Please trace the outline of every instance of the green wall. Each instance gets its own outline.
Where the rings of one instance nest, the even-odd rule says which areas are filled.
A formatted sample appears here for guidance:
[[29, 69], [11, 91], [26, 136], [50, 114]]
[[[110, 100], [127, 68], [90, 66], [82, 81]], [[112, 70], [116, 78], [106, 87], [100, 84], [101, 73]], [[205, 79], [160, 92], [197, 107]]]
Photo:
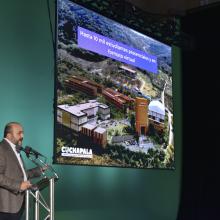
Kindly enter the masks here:
[[[54, 84], [54, 68], [53, 51], [46, 0], [25, 0], [15, 1], [10, 0], [1, 2], [0, 13], [0, 89], [0, 136], [2, 137], [5, 124], [10, 121], [18, 121], [23, 124], [25, 131], [24, 145], [30, 145], [37, 149], [48, 157], [49, 162], [52, 162], [53, 144], [53, 106]], [[151, 169], [145, 170], [118, 168], [108, 168], [53, 165], [61, 178], [56, 185], [55, 196], [56, 220], [85, 220], [89, 219], [96, 220], [123, 220], [137, 219], [150, 220], [175, 220], [177, 214], [180, 196], [181, 178], [181, 110], [180, 77], [180, 50], [174, 47], [174, 73], [175, 129], [176, 168], [174, 171], [166, 170], [155, 170]], [[54, 8], [51, 0], [51, 7]]]

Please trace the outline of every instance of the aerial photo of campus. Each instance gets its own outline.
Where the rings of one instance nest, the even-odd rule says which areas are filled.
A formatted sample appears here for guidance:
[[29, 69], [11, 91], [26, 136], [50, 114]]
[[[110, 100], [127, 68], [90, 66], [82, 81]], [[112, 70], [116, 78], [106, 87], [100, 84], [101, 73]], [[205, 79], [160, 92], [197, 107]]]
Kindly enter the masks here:
[[[106, 18], [67, 0], [62, 2], [58, 0], [57, 45], [56, 103], [55, 140], [55, 162], [62, 164], [141, 168], [157, 168], [174, 169], [173, 101], [172, 88], [172, 56], [171, 47], [146, 36], [116, 22]], [[77, 32], [79, 26], [105, 37], [105, 41], [111, 39], [128, 47], [156, 57], [157, 61], [157, 73], [153, 72], [120, 60], [111, 56], [101, 54], [79, 46]]]

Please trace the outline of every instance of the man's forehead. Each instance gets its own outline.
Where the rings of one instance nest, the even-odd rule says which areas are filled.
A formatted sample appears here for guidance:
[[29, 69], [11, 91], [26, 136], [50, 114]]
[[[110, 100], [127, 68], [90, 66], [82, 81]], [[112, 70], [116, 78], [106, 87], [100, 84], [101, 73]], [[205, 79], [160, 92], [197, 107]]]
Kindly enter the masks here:
[[18, 131], [23, 131], [23, 129], [21, 125], [17, 124], [12, 124], [12, 129], [14, 130], [18, 130], [16, 131], [20, 130]]

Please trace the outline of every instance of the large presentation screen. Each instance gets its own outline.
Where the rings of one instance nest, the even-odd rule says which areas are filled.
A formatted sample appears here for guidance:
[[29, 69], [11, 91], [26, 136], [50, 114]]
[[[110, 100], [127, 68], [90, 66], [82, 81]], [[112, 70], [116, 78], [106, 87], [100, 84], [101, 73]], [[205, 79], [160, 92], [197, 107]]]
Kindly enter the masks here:
[[57, 0], [57, 29], [55, 95], [54, 163], [63, 164], [143, 168], [161, 168], [174, 169], [173, 107], [172, 80], [172, 58], [171, 47], [117, 22], [100, 15], [68, 0]]

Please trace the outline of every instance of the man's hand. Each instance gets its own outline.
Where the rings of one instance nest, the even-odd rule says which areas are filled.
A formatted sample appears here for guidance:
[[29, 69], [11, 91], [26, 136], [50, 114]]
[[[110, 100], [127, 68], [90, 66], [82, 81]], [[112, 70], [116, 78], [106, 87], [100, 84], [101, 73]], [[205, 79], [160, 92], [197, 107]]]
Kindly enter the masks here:
[[23, 181], [20, 186], [20, 190], [23, 191], [24, 191], [30, 188], [32, 185], [30, 182], [31, 181]]

